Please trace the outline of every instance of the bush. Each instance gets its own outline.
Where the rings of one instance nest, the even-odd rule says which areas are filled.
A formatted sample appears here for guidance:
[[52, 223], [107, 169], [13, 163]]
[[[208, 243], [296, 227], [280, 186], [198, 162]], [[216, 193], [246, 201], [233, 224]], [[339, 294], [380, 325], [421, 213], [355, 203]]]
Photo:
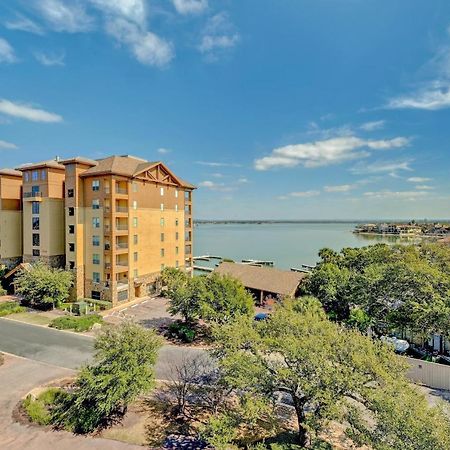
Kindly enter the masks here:
[[184, 323], [178, 321], [173, 323], [169, 327], [169, 333], [174, 336], [186, 343], [191, 343], [195, 340], [196, 334], [195, 329]]
[[26, 311], [26, 308], [20, 306], [17, 302], [11, 301], [10, 302], [6, 302], [0, 303], [0, 317], [8, 315]]
[[68, 316], [60, 317], [52, 320], [49, 326], [60, 330], [64, 330], [71, 329], [77, 332], [82, 332], [91, 330], [94, 324], [99, 323], [103, 323], [103, 317], [96, 315], [87, 315], [79, 317]]
[[0, 287], [0, 296], [4, 296], [7, 295], [7, 291], [1, 286]]
[[52, 415], [51, 410], [56, 401], [60, 398], [63, 393], [62, 389], [54, 388], [50, 388], [43, 392], [35, 399], [30, 395], [28, 395], [22, 404], [30, 420], [34, 423], [41, 425], [49, 425], [52, 421]]
[[97, 311], [98, 309], [103, 310], [107, 310], [112, 308], [112, 302], [103, 300], [97, 300], [88, 298], [80, 300], [86, 303], [87, 303], [92, 309], [95, 304]]

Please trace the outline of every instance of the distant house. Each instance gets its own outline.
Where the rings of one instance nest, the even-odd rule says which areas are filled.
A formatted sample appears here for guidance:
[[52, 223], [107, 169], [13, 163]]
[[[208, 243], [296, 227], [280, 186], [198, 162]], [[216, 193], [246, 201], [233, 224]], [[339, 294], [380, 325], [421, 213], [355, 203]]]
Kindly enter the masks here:
[[214, 272], [223, 275], [228, 275], [241, 281], [245, 288], [251, 292], [259, 304], [264, 304], [267, 300], [288, 297], [295, 297], [298, 293], [299, 287], [302, 281], [306, 277], [305, 273], [281, 270], [267, 267], [261, 267], [237, 263], [221, 262]]

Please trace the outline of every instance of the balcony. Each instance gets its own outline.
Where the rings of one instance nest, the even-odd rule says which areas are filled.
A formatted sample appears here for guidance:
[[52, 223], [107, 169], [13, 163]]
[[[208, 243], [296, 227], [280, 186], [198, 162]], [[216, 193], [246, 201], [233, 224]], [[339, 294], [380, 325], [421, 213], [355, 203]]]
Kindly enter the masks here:
[[117, 273], [128, 272], [128, 261], [126, 260], [120, 260], [116, 262], [115, 270]]
[[108, 262], [106, 263], [105, 264], [105, 270], [109, 271], [110, 270], [111, 270], [112, 265], [110, 264], [112, 263]]
[[32, 192], [24, 192], [23, 195], [23, 199], [26, 201], [42, 201], [42, 192], [30, 191]]
[[119, 242], [121, 243], [116, 243], [116, 253], [122, 253], [120, 254], [128, 253], [128, 242]]

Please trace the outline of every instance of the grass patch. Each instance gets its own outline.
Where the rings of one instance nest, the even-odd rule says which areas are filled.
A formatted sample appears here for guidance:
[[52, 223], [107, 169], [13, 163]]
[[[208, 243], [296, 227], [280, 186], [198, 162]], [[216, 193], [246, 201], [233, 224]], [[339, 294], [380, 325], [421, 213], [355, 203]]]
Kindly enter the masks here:
[[9, 302], [4, 302], [0, 303], [0, 317], [2, 317], [8, 315], [23, 312], [27, 311], [25, 310], [27, 309], [21, 306], [16, 302], [14, 301], [7, 301]]
[[34, 423], [41, 425], [48, 425], [51, 423], [52, 419], [51, 409], [60, 395], [64, 392], [58, 388], [49, 388], [41, 393], [37, 398], [33, 398], [30, 394], [26, 397], [22, 404], [30, 420]]
[[10, 318], [23, 322], [38, 325], [48, 326], [48, 323], [49, 325], [51, 319], [47, 316], [41, 314], [41, 313], [19, 312], [20, 313], [16, 313]]
[[82, 332], [91, 330], [94, 324], [98, 323], [101, 324], [103, 323], [103, 318], [98, 315], [88, 315], [79, 317], [69, 316], [59, 317], [51, 321], [49, 326], [61, 330], [73, 330], [77, 332]]

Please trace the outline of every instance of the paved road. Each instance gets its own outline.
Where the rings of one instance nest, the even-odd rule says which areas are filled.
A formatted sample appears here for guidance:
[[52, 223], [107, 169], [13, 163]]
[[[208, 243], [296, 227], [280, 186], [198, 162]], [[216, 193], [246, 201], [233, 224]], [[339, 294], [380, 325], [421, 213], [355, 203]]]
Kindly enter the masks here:
[[[5, 352], [68, 369], [75, 369], [92, 359], [93, 352], [93, 341], [91, 337], [60, 331], [45, 327], [27, 324], [7, 319], [0, 319], [0, 350]], [[184, 359], [190, 359], [205, 352], [201, 349], [185, 348], [167, 345], [161, 349], [156, 369], [157, 379], [167, 379], [171, 374], [171, 366], [178, 364]]]

